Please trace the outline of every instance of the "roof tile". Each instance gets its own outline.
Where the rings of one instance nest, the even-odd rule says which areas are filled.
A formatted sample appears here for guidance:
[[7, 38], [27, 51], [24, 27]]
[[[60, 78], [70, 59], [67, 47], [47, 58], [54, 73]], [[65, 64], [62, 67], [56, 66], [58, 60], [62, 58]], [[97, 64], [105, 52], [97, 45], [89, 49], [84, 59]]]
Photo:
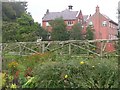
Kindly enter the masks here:
[[72, 11], [68, 9], [65, 10], [61, 12], [50, 12], [47, 14], [45, 14], [42, 20], [45, 21], [53, 20], [57, 18], [63, 18], [65, 20], [71, 20], [76, 19], [76, 14], [77, 16], [78, 11]]

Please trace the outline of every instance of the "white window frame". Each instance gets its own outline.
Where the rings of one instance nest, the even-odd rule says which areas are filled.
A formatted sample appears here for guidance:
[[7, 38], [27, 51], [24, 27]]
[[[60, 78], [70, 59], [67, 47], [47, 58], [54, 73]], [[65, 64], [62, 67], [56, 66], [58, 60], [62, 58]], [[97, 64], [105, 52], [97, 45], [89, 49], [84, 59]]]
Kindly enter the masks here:
[[69, 26], [73, 26], [73, 21], [67, 21], [67, 25]]
[[103, 25], [104, 27], [107, 26], [107, 21], [103, 21], [102, 23], [102, 27]]
[[50, 26], [49, 22], [46, 22], [46, 26]]
[[82, 29], [84, 28], [83, 24], [82, 27], [81, 25]]
[[93, 26], [93, 22], [91, 20], [89, 23], [90, 26]]

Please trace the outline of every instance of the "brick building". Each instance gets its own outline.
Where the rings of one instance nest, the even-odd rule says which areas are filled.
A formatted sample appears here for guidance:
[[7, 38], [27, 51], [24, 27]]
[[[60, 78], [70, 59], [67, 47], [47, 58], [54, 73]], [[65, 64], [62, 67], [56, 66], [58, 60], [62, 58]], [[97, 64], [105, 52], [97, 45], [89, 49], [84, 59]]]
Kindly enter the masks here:
[[47, 31], [51, 31], [51, 27], [52, 28], [49, 24], [49, 23], [51, 20], [55, 20], [57, 18], [62, 18], [67, 26], [67, 29], [70, 30], [74, 24], [78, 23], [79, 21], [82, 25], [87, 18], [87, 15], [83, 15], [81, 10], [79, 11], [73, 11], [72, 8], [74, 6], [69, 5], [68, 7], [69, 8], [65, 10], [60, 12], [49, 12], [49, 10], [46, 11], [46, 13], [42, 19], [42, 26], [43, 28], [49, 30]]
[[96, 7], [96, 11], [92, 16], [91, 15], [87, 21], [87, 25], [92, 25], [95, 31], [94, 33], [96, 33], [94, 35], [96, 36], [93, 38], [98, 39], [113, 39], [117, 38], [117, 34], [118, 34], [117, 28], [118, 24], [112, 20], [107, 16], [103, 14], [101, 14], [98, 6]]
[[[69, 8], [61, 12], [49, 12], [49, 10], [47, 10], [47, 11], [43, 18], [42, 19], [42, 27], [47, 30], [51, 32], [52, 27], [49, 24], [49, 23], [51, 20], [55, 20], [57, 18], [62, 18], [66, 24], [67, 25], [67, 29], [70, 30], [74, 24], [79, 23], [81, 23], [83, 29], [83, 33], [84, 35], [86, 31], [86, 27], [90, 25], [93, 28], [94, 32], [93, 30], [94, 35], [94, 39], [117, 39], [118, 31], [117, 29], [118, 25], [117, 23], [112, 20], [107, 16], [103, 14], [100, 13], [100, 10], [98, 6], [97, 5], [96, 10], [94, 14], [89, 16], [87, 15], [83, 15], [81, 10], [79, 11], [73, 11], [72, 8], [74, 6], [69, 5], [68, 7]], [[110, 43], [112, 42], [108, 43], [107, 44], [105, 50], [111, 52], [115, 50], [115, 46], [114, 43]], [[100, 47], [100, 45], [102, 44], [98, 43], [98, 47]]]
[[[117, 39], [118, 31], [117, 29], [118, 25], [117, 23], [112, 20], [107, 16], [103, 14], [100, 13], [100, 10], [98, 6], [97, 5], [95, 13], [91, 16], [89, 18], [86, 22], [86, 25], [91, 25], [93, 27], [94, 31], [94, 39]], [[106, 47], [106, 51], [110, 51], [110, 52], [114, 50], [115, 49], [113, 43], [108, 43]]]

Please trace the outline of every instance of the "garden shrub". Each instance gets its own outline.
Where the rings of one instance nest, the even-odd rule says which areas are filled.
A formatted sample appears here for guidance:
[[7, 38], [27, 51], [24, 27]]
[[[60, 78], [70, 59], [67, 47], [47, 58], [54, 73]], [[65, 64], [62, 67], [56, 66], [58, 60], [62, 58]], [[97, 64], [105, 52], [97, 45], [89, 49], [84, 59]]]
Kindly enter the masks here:
[[[77, 60], [73, 60], [69, 59], [70, 60], [53, 61], [55, 62], [48, 61], [38, 65], [34, 68], [34, 76], [37, 77], [36, 82], [37, 84], [38, 82], [38, 87], [51, 88], [62, 88], [66, 87], [67, 88], [100, 88], [117, 88], [117, 75], [118, 75], [117, 71], [117, 67], [113, 66], [118, 62], [115, 62], [115, 60], [111, 60], [111, 64], [110, 61], [106, 61], [102, 60], [101, 61], [97, 60], [85, 61], [86, 60], [81, 61], [82, 59]], [[67, 75], [67, 78], [64, 77]], [[113, 61], [114, 63], [114, 64], [112, 63]]]
[[[29, 56], [25, 56], [17, 58], [14, 57], [14, 60], [9, 58], [8, 59], [6, 64], [6, 68], [4, 68], [4, 73], [7, 73], [5, 77], [3, 79], [4, 83], [3, 87], [6, 88], [11, 88], [9, 87], [16, 88], [117, 88], [118, 86], [118, 63], [116, 58], [114, 57], [109, 58], [111, 59], [104, 58], [100, 59], [99, 57], [97, 58], [92, 57], [88, 59], [87, 58], [77, 57], [72, 57], [69, 55], [63, 55], [55, 54], [58, 52], [50, 52], [52, 53], [41, 54], [37, 54]], [[13, 81], [16, 76], [18, 77], [19, 84], [13, 83]], [[7, 77], [12, 77], [12, 79], [11, 79]], [[12, 74], [15, 73], [15, 75]]]

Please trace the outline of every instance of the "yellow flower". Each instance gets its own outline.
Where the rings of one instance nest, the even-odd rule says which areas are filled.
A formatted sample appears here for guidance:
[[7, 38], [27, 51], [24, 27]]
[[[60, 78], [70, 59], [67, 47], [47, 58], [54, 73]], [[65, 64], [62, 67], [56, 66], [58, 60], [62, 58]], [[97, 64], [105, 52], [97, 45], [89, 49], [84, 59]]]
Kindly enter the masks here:
[[27, 75], [27, 79], [30, 79], [32, 77], [28, 76]]
[[6, 73], [2, 73], [2, 78], [5, 78]]
[[18, 63], [15, 61], [14, 61], [8, 64], [8, 66], [9, 68], [18, 66]]
[[16, 84], [12, 84], [11, 87], [12, 88], [17, 88], [17, 85]]
[[86, 62], [82, 61], [80, 63], [81, 65], [85, 63]]
[[68, 78], [68, 75], [65, 75], [65, 78]]
[[94, 50], [95, 50], [95, 48], [91, 49]]

